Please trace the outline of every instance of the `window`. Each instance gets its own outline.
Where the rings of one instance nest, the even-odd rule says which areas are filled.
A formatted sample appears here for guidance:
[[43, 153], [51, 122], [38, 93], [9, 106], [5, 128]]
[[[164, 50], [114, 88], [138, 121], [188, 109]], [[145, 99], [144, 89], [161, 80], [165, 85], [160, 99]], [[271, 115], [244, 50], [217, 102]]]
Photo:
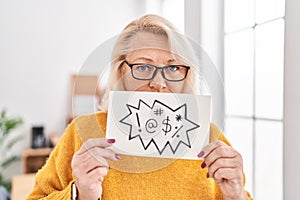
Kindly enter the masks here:
[[[195, 37], [194, 39], [209, 48], [220, 50], [223, 44], [211, 42], [219, 39], [213, 36], [224, 37], [224, 75], [225, 101], [225, 135], [239, 152], [244, 156], [244, 169], [247, 177], [246, 188], [254, 198], [259, 200], [270, 199], [283, 199], [283, 86], [284, 30], [285, 0], [226, 0], [218, 3], [211, 1], [185, 1], [185, 9], [193, 8], [185, 13], [185, 21], [190, 23], [184, 25], [187, 34]], [[207, 15], [215, 16], [220, 22], [223, 18], [222, 11], [224, 5], [224, 23], [225, 30], [223, 35], [222, 23], [216, 23]], [[222, 58], [216, 56], [215, 62], [223, 66]], [[162, 10], [166, 15], [169, 6], [165, 6]], [[218, 52], [211, 51], [209, 56], [218, 55]], [[171, 13], [181, 13], [180, 9], [175, 11], [171, 9]], [[200, 19], [194, 17], [200, 14]], [[168, 0], [163, 0], [167, 5]], [[223, 70], [221, 66], [220, 73]], [[204, 26], [208, 24], [212, 26]]]
[[224, 8], [225, 6], [224, 67], [224, 77], [225, 97], [226, 101], [225, 108], [225, 131], [226, 135], [232, 143], [242, 154], [244, 158], [244, 166], [247, 179], [246, 187], [257, 200], [272, 199], [283, 200], [283, 78], [284, 38], [284, 0], [246, 0], [242, 1], [234, 0], [225, 0]]
[[184, 5], [185, 1], [183, 0], [146, 0], [145, 3], [145, 12], [148, 13], [157, 14], [162, 16], [167, 19], [179, 29], [179, 32], [184, 33]]

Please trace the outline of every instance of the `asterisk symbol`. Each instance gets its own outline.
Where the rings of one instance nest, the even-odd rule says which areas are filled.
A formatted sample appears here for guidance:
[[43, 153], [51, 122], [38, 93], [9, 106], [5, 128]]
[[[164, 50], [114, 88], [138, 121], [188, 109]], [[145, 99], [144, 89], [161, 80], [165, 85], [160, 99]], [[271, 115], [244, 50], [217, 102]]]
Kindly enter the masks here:
[[181, 121], [182, 121], [182, 117], [179, 113], [179, 115], [175, 115], [177, 116], [175, 117], [178, 122]]

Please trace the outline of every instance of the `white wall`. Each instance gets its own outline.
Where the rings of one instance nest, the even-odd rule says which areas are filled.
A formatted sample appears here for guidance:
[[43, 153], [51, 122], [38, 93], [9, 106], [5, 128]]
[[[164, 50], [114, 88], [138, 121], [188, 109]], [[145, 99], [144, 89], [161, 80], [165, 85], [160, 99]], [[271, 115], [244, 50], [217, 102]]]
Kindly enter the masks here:
[[93, 50], [104, 41], [120, 32], [123, 27], [134, 18], [142, 14], [144, 7], [142, 1], [136, 0], [130, 0], [120, 1], [116, 0], [106, 1], [90, 0], [86, 1], [74, 0], [61, 1], [57, 0], [51, 1], [28, 0], [24, 1], [20, 0], [1, 0], [0, 3], [0, 78], [0, 109], [4, 107], [11, 113], [22, 116], [27, 124], [43, 123], [47, 128], [48, 132], [56, 131], [60, 132], [64, 130], [68, 106], [69, 79], [70, 73], [79, 70], [84, 61]]
[[[0, 110], [6, 108], [9, 115], [20, 116], [24, 119], [25, 123], [22, 128], [18, 129], [24, 135], [29, 136], [31, 125], [40, 124], [44, 125], [46, 134], [54, 132], [61, 134], [65, 128], [66, 124], [66, 118], [69, 111], [70, 74], [79, 70], [81, 66], [90, 53], [98, 46], [107, 39], [118, 34], [125, 25], [133, 19], [143, 14], [145, 9], [144, 1], [138, 0], [112, 0], [108, 1], [94, 0], [54, 0], [50, 1], [38, 0], [0, 0]], [[29, 140], [27, 140], [24, 145], [18, 148], [23, 148], [30, 145]]]
[[299, 89], [300, 81], [299, 77], [300, 75], [300, 59], [299, 55], [300, 49], [300, 26], [299, 28], [300, 20], [299, 12], [300, 8], [300, 0], [286, 0], [285, 32], [285, 61], [284, 92], [285, 90], [284, 99], [284, 199], [288, 200], [295, 199], [300, 199], [299, 187], [300, 169], [300, 161], [299, 157], [300, 151], [300, 112], [300, 87]]
[[210, 67], [205, 67], [201, 69], [201, 72], [205, 78], [211, 91], [213, 105], [212, 106], [213, 110], [212, 117], [213, 122], [217, 124], [219, 127], [223, 128], [224, 124], [224, 92], [223, 77], [224, 59], [223, 54], [224, 38], [223, 5], [223, 1], [215, 0], [211, 0], [207, 1], [203, 0], [185, 0], [185, 33], [200, 45], [201, 49], [198, 53], [202, 54], [203, 53], [208, 56], [204, 56], [200, 59], [206, 60], [203, 58], [209, 56], [209, 61], [213, 63], [207, 65]]

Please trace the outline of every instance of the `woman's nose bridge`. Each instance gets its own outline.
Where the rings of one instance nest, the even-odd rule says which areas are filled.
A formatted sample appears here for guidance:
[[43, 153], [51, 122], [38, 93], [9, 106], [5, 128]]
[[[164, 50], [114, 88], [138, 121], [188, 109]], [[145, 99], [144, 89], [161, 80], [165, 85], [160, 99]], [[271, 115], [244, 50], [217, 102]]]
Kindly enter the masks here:
[[152, 80], [150, 81], [153, 82], [154, 82], [161, 85], [165, 83], [166, 81], [163, 75], [164, 71], [163, 73], [163, 68], [157, 68], [157, 69]]

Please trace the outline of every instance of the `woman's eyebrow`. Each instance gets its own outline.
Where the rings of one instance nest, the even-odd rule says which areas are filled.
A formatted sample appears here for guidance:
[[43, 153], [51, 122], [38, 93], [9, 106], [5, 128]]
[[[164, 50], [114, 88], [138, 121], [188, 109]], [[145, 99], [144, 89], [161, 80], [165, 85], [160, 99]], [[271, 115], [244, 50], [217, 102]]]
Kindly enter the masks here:
[[[148, 57], [138, 57], [132, 60], [134, 61], [131, 62], [139, 62], [152, 63], [154, 60], [152, 58]], [[173, 63], [178, 61], [174, 58], [171, 58], [167, 60], [167, 63]]]
[[153, 59], [152, 59], [148, 57], [139, 57], [135, 59], [133, 59], [133, 62], [140, 61], [145, 62], [143, 61], [148, 62], [153, 62]]
[[173, 59], [170, 59], [166, 62], [171, 63], [177, 62], [176, 61], [176, 59], [172, 58]]

